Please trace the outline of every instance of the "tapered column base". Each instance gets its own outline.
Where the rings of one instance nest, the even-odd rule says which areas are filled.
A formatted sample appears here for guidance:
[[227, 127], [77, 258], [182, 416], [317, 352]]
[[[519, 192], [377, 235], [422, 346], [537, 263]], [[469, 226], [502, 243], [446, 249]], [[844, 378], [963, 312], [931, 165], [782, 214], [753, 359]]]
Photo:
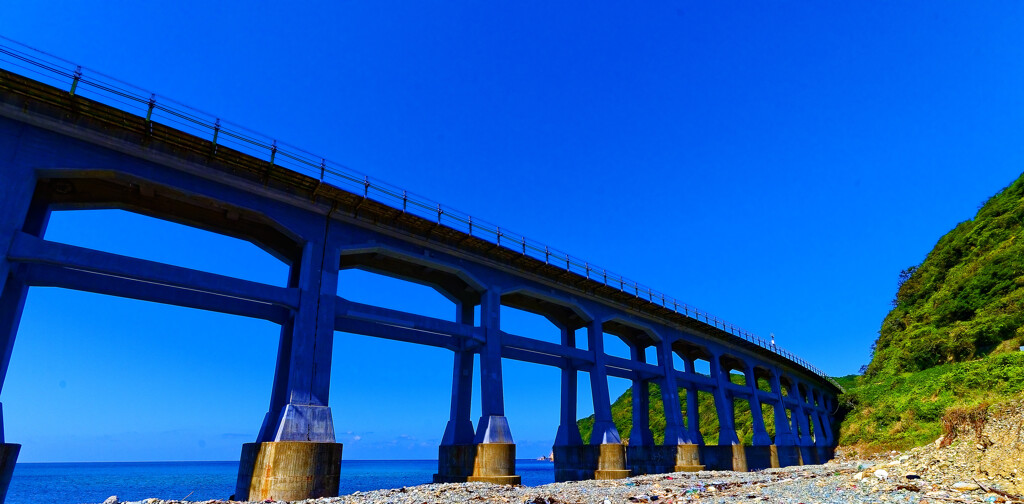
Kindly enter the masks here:
[[234, 500], [264, 501], [268, 499], [288, 501], [337, 496], [339, 487], [342, 444], [322, 442], [280, 441], [279, 442], [245, 443], [242, 448]]

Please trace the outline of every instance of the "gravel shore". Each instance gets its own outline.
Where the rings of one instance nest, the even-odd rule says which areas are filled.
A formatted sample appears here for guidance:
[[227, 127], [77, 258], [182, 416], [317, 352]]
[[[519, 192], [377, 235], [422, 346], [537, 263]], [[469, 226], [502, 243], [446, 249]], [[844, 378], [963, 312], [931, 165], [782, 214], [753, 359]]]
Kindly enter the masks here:
[[[752, 502], [793, 503], [882, 503], [939, 504], [951, 502], [973, 503], [977, 502], [996, 503], [1021, 502], [1020, 498], [968, 481], [960, 485], [928, 480], [916, 474], [906, 475], [894, 469], [901, 465], [900, 453], [870, 460], [833, 461], [827, 464], [784, 468], [745, 473], [718, 471], [637, 476], [620, 480], [588, 481], [557, 483], [534, 487], [493, 485], [484, 483], [438, 484], [355, 493], [345, 496], [297, 501], [307, 504], [453, 504], [457, 503], [562, 504], [609, 504], [642, 503], [665, 504], [685, 502], [720, 503]], [[148, 499], [138, 504], [178, 504], [183, 502]], [[204, 504], [219, 504], [227, 501], [204, 501]], [[107, 503], [116, 502], [112, 497]]]

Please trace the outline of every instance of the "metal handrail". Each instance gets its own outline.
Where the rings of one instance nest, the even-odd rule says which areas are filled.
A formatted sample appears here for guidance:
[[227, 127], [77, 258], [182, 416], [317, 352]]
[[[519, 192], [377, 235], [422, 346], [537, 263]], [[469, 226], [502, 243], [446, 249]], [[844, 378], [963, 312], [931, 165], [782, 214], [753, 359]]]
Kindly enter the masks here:
[[273, 165], [307, 175], [346, 191], [485, 240], [498, 246], [602, 283], [607, 286], [717, 328], [790, 360], [843, 390], [831, 377], [796, 355], [728, 322], [661, 292], [562, 251], [440, 203], [379, 180], [338, 163], [167, 98], [1, 36], [3, 40], [18, 46], [0, 43], [0, 68], [70, 91], [71, 95], [80, 95], [154, 122], [158, 120], [182, 130], [269, 162]]

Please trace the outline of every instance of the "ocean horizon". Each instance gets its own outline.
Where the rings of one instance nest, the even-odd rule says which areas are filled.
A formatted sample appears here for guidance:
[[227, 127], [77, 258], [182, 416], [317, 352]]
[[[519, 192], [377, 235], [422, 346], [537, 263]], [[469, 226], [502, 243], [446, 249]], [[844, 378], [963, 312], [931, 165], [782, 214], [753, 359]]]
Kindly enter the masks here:
[[[122, 501], [138, 501], [149, 498], [188, 500], [194, 501], [217, 499], [225, 500], [234, 493], [239, 461], [181, 461], [177, 462], [62, 462], [18, 463], [15, 468], [5, 504], [35, 504], [41, 502], [60, 504], [100, 503], [114, 494]], [[342, 460], [339, 495], [361, 491], [412, 486], [431, 483], [437, 468], [437, 460]], [[535, 486], [554, 482], [554, 466], [553, 462], [517, 458], [516, 467], [524, 485]]]

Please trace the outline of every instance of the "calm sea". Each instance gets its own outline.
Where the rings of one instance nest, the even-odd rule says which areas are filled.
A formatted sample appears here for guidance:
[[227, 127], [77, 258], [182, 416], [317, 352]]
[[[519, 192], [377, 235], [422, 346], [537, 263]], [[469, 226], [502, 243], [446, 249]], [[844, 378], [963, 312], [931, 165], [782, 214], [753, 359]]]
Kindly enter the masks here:
[[[238, 465], [236, 462], [159, 462], [135, 463], [17, 463], [6, 500], [7, 504], [35, 504], [44, 502], [59, 504], [100, 503], [113, 494], [120, 499], [136, 501], [148, 498], [202, 500], [228, 498], [234, 491]], [[385, 488], [393, 488], [430, 483], [437, 466], [435, 460], [389, 461], [370, 461], [344, 460], [341, 469], [341, 494]], [[553, 463], [533, 460], [517, 460], [516, 467], [524, 485], [534, 486], [554, 482]]]

